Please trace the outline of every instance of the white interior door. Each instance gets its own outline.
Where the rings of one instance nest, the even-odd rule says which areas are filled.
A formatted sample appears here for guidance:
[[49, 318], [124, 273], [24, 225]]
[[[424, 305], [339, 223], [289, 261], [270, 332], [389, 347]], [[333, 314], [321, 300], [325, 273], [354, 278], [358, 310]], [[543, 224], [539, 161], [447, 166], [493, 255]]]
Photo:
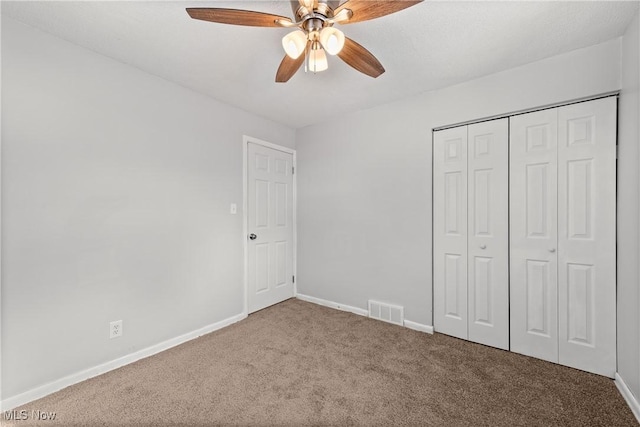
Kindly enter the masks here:
[[467, 325], [468, 320], [467, 313], [467, 127], [458, 127], [434, 133], [434, 155], [433, 196], [434, 215], [433, 226], [434, 252], [434, 330], [440, 332], [464, 339], [468, 338]]
[[558, 353], [557, 216], [557, 108], [511, 117], [510, 122], [510, 333], [512, 351], [558, 363]]
[[292, 154], [249, 142], [247, 152], [247, 230], [248, 234], [247, 301], [249, 313], [256, 311], [294, 296], [293, 285], [293, 159]]
[[508, 350], [509, 346], [509, 276], [508, 195], [508, 118], [468, 125], [468, 285], [468, 340]]
[[616, 99], [611, 97], [558, 108], [558, 252], [559, 278], [558, 282], [559, 328], [559, 363], [614, 378], [616, 367], [616, 187]]

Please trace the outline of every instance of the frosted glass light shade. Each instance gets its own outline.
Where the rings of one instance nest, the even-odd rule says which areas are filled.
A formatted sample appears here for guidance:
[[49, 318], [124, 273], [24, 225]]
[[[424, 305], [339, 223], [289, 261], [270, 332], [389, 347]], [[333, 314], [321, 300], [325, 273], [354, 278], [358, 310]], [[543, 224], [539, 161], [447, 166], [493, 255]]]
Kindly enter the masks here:
[[307, 40], [306, 34], [303, 31], [297, 30], [285, 35], [282, 40], [282, 44], [286, 54], [293, 59], [298, 58], [304, 51], [306, 46]]
[[308, 67], [309, 71], [314, 72], [314, 73], [323, 71], [328, 69], [328, 63], [326, 55], [323, 49], [319, 45], [317, 49], [311, 49], [309, 52]]
[[320, 41], [326, 52], [332, 55], [336, 55], [341, 51], [344, 46], [345, 40], [345, 36], [341, 31], [336, 29], [332, 27], [326, 27], [321, 30], [320, 35]]

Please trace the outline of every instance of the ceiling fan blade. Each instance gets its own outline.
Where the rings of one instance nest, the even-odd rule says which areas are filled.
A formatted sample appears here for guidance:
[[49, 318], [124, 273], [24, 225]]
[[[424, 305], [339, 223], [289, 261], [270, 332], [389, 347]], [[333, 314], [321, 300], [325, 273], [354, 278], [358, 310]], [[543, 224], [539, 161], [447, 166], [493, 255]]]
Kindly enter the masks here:
[[304, 53], [300, 54], [299, 58], [293, 59], [286, 55], [284, 57], [277, 71], [276, 78], [276, 82], [281, 83], [287, 82], [299, 69], [304, 62], [306, 57], [306, 52], [309, 48], [309, 43], [308, 43]]
[[339, 57], [350, 66], [359, 71], [374, 78], [376, 78], [385, 72], [385, 70], [381, 63], [366, 49], [351, 39], [345, 37], [345, 43], [343, 49], [338, 54]]
[[292, 23], [291, 19], [282, 16], [253, 11], [219, 8], [187, 8], [186, 10], [190, 17], [194, 19], [226, 24], [262, 27], [280, 27], [287, 22]]
[[421, 2], [423, 0], [393, 0], [381, 1], [359, 0], [348, 0], [340, 6], [333, 12], [335, 16], [345, 9], [349, 9], [353, 12], [353, 16], [347, 21], [341, 22], [341, 24], [347, 24], [369, 20], [377, 18], [397, 12]]

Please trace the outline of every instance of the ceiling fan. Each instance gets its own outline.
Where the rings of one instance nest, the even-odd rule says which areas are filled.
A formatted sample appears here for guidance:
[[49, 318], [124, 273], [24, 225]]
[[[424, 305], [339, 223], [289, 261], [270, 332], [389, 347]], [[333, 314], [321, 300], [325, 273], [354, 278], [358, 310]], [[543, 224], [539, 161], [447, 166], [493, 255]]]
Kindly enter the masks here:
[[373, 19], [397, 12], [421, 2], [423, 0], [390, 0], [382, 1], [360, 0], [348, 0], [340, 4], [340, 0], [295, 0], [291, 2], [295, 21], [287, 17], [254, 11], [219, 8], [187, 8], [187, 13], [194, 19], [227, 24], [264, 27], [298, 28], [282, 38], [282, 44], [286, 54], [279, 67], [276, 76], [276, 82], [287, 82], [305, 62], [305, 68], [315, 73], [326, 70], [328, 66], [326, 54], [336, 55], [353, 68], [365, 74], [375, 78], [385, 72], [384, 67], [369, 51], [354, 41], [348, 38], [339, 30], [334, 28], [334, 24], [349, 24]]

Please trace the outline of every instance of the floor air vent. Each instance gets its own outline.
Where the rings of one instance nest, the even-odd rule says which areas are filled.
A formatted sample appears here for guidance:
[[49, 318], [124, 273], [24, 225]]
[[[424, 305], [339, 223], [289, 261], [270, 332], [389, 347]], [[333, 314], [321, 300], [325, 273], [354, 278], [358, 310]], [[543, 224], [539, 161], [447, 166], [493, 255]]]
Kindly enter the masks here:
[[371, 300], [368, 300], [369, 317], [391, 323], [403, 326], [404, 324], [403, 307]]

